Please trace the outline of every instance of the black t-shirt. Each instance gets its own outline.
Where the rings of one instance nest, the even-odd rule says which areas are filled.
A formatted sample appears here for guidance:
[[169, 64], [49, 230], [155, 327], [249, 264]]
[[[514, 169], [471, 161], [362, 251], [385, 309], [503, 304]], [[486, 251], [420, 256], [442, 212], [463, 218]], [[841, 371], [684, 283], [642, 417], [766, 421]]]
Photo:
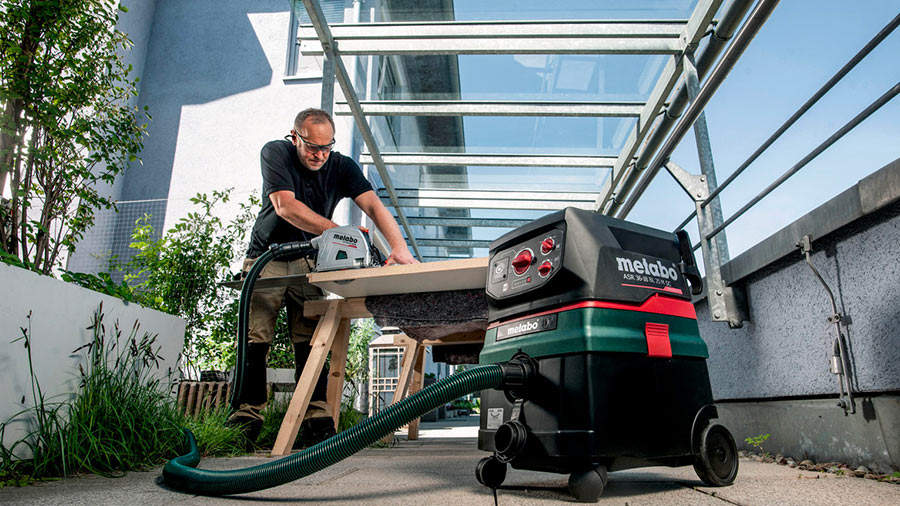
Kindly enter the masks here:
[[295, 198], [322, 216], [331, 219], [338, 202], [345, 197], [354, 198], [373, 188], [365, 178], [359, 166], [351, 159], [333, 151], [324, 165], [317, 171], [311, 171], [301, 165], [295, 146], [285, 139], [268, 142], [261, 150], [261, 165], [263, 181], [261, 210], [254, 225], [247, 255], [251, 258], [257, 257], [267, 250], [270, 244], [311, 240], [314, 236], [295, 227], [277, 215], [269, 196], [272, 192], [286, 190], [294, 192]]

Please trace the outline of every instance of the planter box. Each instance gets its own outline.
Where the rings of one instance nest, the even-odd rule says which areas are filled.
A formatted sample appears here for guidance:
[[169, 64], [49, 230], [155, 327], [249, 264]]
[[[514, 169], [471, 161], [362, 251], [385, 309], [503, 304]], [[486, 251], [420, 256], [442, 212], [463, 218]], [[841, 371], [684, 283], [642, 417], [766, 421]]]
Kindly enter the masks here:
[[[5, 378], [0, 384], [0, 422], [7, 421], [12, 415], [32, 406], [32, 387], [24, 341], [10, 342], [23, 335], [21, 329], [29, 326], [28, 314], [31, 313], [30, 326], [34, 372], [47, 401], [63, 401], [71, 399], [79, 384], [79, 365], [85, 354], [72, 352], [92, 339], [92, 331], [87, 329], [96, 310], [102, 305], [107, 337], [112, 336], [115, 322], [122, 332], [123, 339], [128, 336], [135, 322], [139, 322], [138, 338], [145, 333], [158, 334], [157, 343], [161, 348], [160, 376], [172, 373], [173, 379], [177, 379], [177, 360], [182, 350], [185, 326], [183, 319], [134, 304], [46, 276], [39, 275], [30, 271], [0, 263], [0, 284], [3, 288], [3, 295], [0, 299], [0, 368]], [[20, 438], [30, 430], [28, 416], [21, 416], [7, 426], [3, 442], [7, 446]]]

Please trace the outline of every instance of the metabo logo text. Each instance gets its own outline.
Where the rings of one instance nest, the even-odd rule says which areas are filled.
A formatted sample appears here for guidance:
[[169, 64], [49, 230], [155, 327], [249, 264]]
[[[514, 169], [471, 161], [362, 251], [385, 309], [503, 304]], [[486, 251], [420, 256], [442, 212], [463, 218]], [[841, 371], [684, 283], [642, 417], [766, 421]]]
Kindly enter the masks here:
[[334, 237], [335, 239], [344, 241], [350, 243], [356, 244], [358, 241], [358, 239], [354, 237], [340, 234], [335, 234]]
[[498, 341], [515, 337], [521, 337], [526, 335], [554, 330], [557, 326], [557, 313], [550, 314], [531, 318], [524, 320], [513, 322], [503, 325], [498, 328], [496, 338]]
[[648, 259], [642, 257], [641, 260], [618, 257], [616, 257], [617, 267], [619, 271], [638, 274], [647, 274], [664, 279], [669, 279], [674, 281], [678, 279], [678, 272], [672, 267], [666, 266], [663, 262], [658, 260], [654, 263], [648, 262]]
[[524, 333], [538, 329], [539, 324], [537, 320], [533, 321], [529, 321], [520, 323], [516, 325], [510, 327], [506, 329], [507, 336], [511, 336], [519, 334]]

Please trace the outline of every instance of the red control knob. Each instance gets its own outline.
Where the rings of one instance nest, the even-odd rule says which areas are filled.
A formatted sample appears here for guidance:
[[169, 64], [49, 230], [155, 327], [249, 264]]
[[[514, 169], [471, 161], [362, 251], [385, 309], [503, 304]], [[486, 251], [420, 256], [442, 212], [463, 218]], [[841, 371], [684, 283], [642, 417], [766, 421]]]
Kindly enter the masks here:
[[538, 272], [541, 277], [546, 277], [551, 272], [552, 268], [552, 263], [549, 261], [544, 261], [538, 268]]
[[533, 260], [533, 255], [530, 249], [525, 249], [516, 255], [512, 262], [512, 264], [514, 271], [517, 275], [522, 275], [527, 271], [531, 264]]
[[555, 240], [551, 237], [547, 237], [542, 241], [541, 246], [541, 252], [545, 255], [552, 251], [555, 246]]

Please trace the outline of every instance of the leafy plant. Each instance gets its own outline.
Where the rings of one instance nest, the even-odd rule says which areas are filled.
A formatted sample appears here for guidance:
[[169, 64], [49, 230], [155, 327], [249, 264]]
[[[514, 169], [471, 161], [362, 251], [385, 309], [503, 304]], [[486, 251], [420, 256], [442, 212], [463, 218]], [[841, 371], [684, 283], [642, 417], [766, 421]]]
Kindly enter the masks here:
[[230, 201], [232, 189], [205, 194], [201, 193], [190, 199], [196, 208], [158, 238], [147, 216], [137, 221], [130, 246], [136, 252], [128, 263], [111, 266], [113, 270], [124, 274], [122, 282], [116, 283], [109, 273], [90, 274], [63, 271], [62, 279], [117, 297], [182, 317], [186, 320], [183, 359], [190, 369], [226, 369], [234, 365], [234, 342], [237, 325], [237, 295], [233, 290], [220, 286], [219, 282], [231, 277], [231, 265], [237, 259], [243, 258], [244, 239], [260, 204], [257, 196], [239, 204], [239, 213], [229, 221], [221, 220], [218, 207]]
[[[11, 421], [28, 413], [32, 413], [36, 428], [21, 439], [11, 444], [8, 448], [0, 444], [0, 484], [21, 486], [35, 479], [40, 479], [48, 476], [47, 468], [53, 464], [53, 455], [65, 451], [62, 439], [55, 436], [62, 434], [64, 427], [64, 419], [60, 412], [65, 405], [59, 402], [51, 403], [47, 402], [34, 371], [30, 337], [32, 312], [27, 315], [27, 326], [20, 329], [22, 335], [12, 342], [23, 341], [25, 349], [31, 380], [33, 408], [15, 413], [10, 419], [0, 425], [0, 443], [5, 439], [6, 431]], [[67, 471], [64, 458], [60, 461], [64, 477]], [[31, 455], [30, 461], [18, 458], [22, 453]]]
[[118, 20], [118, 2], [111, 0], [1, 0], [0, 5], [0, 120], [0, 195], [9, 190], [10, 200], [0, 199], [0, 249], [34, 271], [48, 275], [58, 264], [63, 252], [73, 253], [78, 241], [93, 223], [95, 210], [113, 207], [112, 201], [99, 190], [103, 185], [112, 183], [128, 164], [135, 161], [142, 148], [149, 115], [132, 105], [137, 94], [137, 79], [130, 76], [132, 69], [121, 58], [133, 45], [126, 35], [115, 28]]
[[342, 403], [341, 408], [340, 417], [338, 423], [338, 427], [337, 431], [340, 432], [344, 431], [362, 422], [367, 418], [365, 414], [355, 409], [351, 399], [351, 402], [346, 401]]
[[763, 444], [769, 439], [770, 435], [769, 433], [764, 433], [766, 434], [762, 434], [745, 438], [745, 442], [749, 445], [757, 449], [757, 451], [763, 454], [763, 456], [768, 456], [768, 453], [763, 450]]
[[[288, 398], [274, 397], [269, 402], [263, 412], [264, 420], [262, 428], [255, 444], [261, 448], [271, 448], [274, 444], [290, 402]], [[353, 398], [342, 402], [337, 432], [341, 432], [354, 426], [366, 419], [365, 414], [353, 408]], [[302, 426], [297, 436], [298, 441], [302, 436]]]
[[255, 443], [259, 448], [271, 448], [274, 444], [282, 422], [289, 406], [289, 399], [279, 396], [275, 396], [269, 399], [269, 401], [265, 408], [261, 413], [264, 418], [262, 427]]
[[114, 296], [126, 302], [142, 302], [142, 298], [140, 293], [136, 292], [134, 288], [124, 281], [116, 282], [108, 272], [102, 272], [95, 274], [83, 273], [63, 270], [60, 277], [64, 281], [72, 283], [99, 292]]

